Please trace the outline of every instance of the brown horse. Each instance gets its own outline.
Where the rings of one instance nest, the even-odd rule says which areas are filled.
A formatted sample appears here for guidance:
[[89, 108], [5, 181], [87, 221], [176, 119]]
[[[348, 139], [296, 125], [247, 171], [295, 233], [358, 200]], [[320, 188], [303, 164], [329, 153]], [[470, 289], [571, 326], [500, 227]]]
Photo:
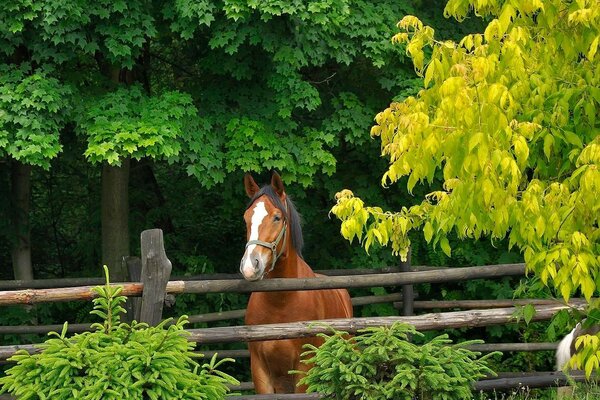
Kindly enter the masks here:
[[[245, 191], [251, 200], [245, 212], [244, 217], [247, 227], [247, 240], [246, 249], [240, 264], [240, 270], [245, 279], [251, 281], [273, 278], [311, 278], [317, 276], [303, 259], [301, 255], [301, 248], [303, 243], [299, 215], [291, 201], [284, 191], [284, 186], [278, 174], [274, 173], [270, 185], [259, 188], [251, 176], [247, 174], [244, 178]], [[263, 292], [253, 292], [250, 297], [245, 320], [247, 325], [278, 323], [337, 318], [352, 318], [352, 307], [350, 297], [345, 289], [331, 290]], [[305, 388], [296, 386], [301, 375], [289, 375], [290, 370], [308, 371], [309, 367], [300, 362], [303, 345], [309, 343], [319, 347], [323, 340], [311, 338], [262, 341], [249, 343], [252, 376], [256, 392], [260, 394], [273, 393], [304, 393]]]

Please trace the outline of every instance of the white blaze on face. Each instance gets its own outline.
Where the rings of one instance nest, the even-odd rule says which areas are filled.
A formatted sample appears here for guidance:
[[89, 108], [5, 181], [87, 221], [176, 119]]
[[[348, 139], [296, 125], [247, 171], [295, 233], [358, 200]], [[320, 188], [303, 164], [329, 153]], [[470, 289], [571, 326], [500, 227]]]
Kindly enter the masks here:
[[[254, 207], [251, 221], [251, 225], [249, 241], [254, 240], [258, 240], [259, 232], [259, 228], [265, 218], [268, 214], [264, 202], [262, 201], [257, 203]], [[252, 244], [247, 247], [242, 260], [241, 272], [245, 278], [253, 278], [256, 273], [251, 256], [257, 245], [256, 244]]]

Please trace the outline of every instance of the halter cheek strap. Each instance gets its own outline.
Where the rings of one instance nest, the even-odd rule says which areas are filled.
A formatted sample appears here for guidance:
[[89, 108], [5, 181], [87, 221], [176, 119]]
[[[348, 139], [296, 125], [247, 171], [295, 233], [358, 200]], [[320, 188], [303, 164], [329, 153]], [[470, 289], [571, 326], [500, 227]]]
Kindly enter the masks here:
[[271, 272], [275, 267], [276, 262], [283, 253], [284, 249], [277, 255], [277, 247], [281, 240], [285, 237], [286, 233], [286, 228], [287, 224], [284, 223], [283, 227], [274, 242], [267, 242], [259, 240], [251, 240], [246, 243], [246, 248], [251, 245], [256, 244], [254, 245], [259, 245], [267, 248], [272, 251], [272, 261], [270, 269], [267, 273]]

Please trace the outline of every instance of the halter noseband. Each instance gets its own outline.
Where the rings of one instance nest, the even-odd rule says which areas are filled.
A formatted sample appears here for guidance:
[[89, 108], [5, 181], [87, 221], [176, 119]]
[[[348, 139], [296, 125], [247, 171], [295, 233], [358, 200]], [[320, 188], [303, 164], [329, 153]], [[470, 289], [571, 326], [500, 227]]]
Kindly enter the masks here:
[[272, 251], [272, 260], [271, 267], [267, 273], [270, 273], [275, 267], [277, 261], [283, 253], [284, 249], [277, 255], [277, 247], [282, 238], [285, 237], [287, 224], [286, 225], [285, 221], [283, 227], [274, 242], [267, 242], [259, 240], [251, 240], [247, 242], [246, 247], [254, 244], [262, 246], [267, 248]]

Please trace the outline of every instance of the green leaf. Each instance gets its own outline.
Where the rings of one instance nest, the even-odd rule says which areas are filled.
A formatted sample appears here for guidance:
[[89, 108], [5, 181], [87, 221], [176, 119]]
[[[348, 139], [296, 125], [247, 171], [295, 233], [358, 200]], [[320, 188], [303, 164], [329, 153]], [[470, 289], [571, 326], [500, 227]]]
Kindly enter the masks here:
[[535, 307], [531, 304], [528, 304], [523, 307], [523, 316], [526, 323], [527, 324], [529, 324], [532, 320], [536, 313], [536, 311]]
[[445, 236], [440, 239], [440, 246], [446, 256], [451, 257], [451, 248], [448, 240]]

